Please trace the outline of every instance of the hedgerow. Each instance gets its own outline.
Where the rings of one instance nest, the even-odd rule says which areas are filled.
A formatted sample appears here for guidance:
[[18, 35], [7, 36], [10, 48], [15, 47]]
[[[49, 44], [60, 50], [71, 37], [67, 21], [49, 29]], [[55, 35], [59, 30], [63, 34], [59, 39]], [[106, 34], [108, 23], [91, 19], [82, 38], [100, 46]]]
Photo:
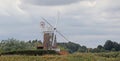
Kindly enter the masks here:
[[21, 50], [17, 51], [13, 51], [7, 52], [2, 52], [1, 55], [40, 55], [50, 54], [54, 55], [52, 54], [57, 54], [57, 52], [53, 50]]

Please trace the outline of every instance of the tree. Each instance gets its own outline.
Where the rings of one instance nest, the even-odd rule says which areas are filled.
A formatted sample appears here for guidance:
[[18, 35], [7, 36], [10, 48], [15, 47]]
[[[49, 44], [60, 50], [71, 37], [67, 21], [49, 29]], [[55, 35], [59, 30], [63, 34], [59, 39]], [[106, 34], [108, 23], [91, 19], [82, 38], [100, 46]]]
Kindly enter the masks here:
[[10, 51], [21, 50], [25, 50], [32, 49], [31, 46], [31, 44], [27, 43], [26, 42], [17, 40], [13, 38], [6, 40], [2, 40], [0, 44], [0, 49], [3, 51]]
[[119, 50], [120, 47], [118, 43], [117, 42], [113, 42], [113, 47], [115, 51], [119, 51], [120, 49]]
[[79, 48], [79, 52], [87, 52], [87, 47], [86, 46], [82, 46]]
[[104, 52], [105, 50], [103, 46], [101, 45], [97, 45], [99, 46], [95, 49], [96, 51], [94, 52]]
[[97, 49], [102, 49], [104, 47], [102, 45], [98, 45]]
[[107, 40], [104, 45], [105, 50], [107, 50], [111, 51], [113, 47], [113, 43], [114, 44], [111, 40]]
[[67, 42], [69, 43], [58, 43], [59, 46], [62, 47], [71, 53], [77, 52], [81, 46], [78, 44], [71, 42]]

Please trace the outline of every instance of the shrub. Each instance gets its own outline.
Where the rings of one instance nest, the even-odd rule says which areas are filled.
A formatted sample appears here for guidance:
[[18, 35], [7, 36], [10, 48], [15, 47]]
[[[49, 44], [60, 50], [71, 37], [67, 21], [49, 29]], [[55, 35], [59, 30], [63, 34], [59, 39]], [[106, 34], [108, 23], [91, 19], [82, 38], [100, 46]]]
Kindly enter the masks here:
[[5, 52], [1, 53], [1, 55], [39, 55], [52, 54], [56, 54], [58, 53], [52, 50], [23, 50], [19, 51], [21, 50], [17, 51]]

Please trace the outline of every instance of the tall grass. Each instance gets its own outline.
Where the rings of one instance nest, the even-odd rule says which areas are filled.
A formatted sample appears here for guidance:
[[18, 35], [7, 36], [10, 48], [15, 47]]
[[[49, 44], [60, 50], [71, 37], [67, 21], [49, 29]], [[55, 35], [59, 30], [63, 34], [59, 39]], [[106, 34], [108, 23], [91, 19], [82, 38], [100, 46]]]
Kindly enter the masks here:
[[[105, 57], [100, 55], [102, 54], [103, 55], [107, 53], [94, 53], [96, 54], [92, 53], [73, 53], [75, 54], [63, 55], [51, 55], [37, 56], [22, 56], [16, 55], [12, 56], [8, 55], [10, 56], [6, 55], [8, 56], [3, 55], [5, 56], [0, 56], [0, 61], [120, 61], [120, 56], [119, 55], [116, 57]], [[115, 55], [113, 53], [109, 53], [111, 56], [112, 54]]]

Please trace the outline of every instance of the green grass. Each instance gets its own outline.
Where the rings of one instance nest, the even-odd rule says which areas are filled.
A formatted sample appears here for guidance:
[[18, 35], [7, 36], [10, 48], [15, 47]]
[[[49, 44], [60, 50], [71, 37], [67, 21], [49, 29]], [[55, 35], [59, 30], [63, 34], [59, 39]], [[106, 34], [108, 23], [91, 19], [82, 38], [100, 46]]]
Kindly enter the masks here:
[[0, 61], [120, 61], [120, 56], [120, 52], [119, 55], [118, 55], [115, 57], [109, 56], [111, 57], [107, 57], [103, 56], [107, 54], [109, 55], [111, 55], [115, 56], [113, 55], [117, 53], [73, 53], [75, 54], [63, 55], [51, 55], [37, 56], [18, 56], [20, 55], [9, 56], [11, 55], [7, 56], [8, 55], [4, 56], [6, 55], [0, 56]]

